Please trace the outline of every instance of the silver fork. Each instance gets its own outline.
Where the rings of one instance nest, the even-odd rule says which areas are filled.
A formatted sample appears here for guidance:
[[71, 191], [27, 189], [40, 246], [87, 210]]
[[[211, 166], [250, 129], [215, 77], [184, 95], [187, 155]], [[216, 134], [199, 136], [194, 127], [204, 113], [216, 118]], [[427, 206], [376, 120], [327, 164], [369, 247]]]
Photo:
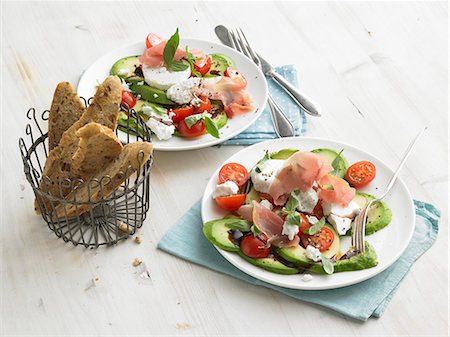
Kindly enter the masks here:
[[[268, 99], [268, 104], [270, 109], [275, 131], [278, 137], [290, 137], [295, 136], [295, 129], [294, 127], [282, 110], [275, 102], [269, 92]], [[246, 37], [241, 28], [233, 30], [229, 30], [230, 40], [234, 48], [246, 56], [251, 60], [262, 70], [261, 62], [259, 58], [256, 53], [250, 45]]]
[[372, 205], [381, 200], [388, 194], [395, 183], [400, 172], [413, 149], [414, 146], [418, 140], [422, 135], [427, 128], [426, 126], [413, 140], [410, 144], [406, 152], [397, 169], [388, 184], [386, 189], [384, 193], [377, 198], [370, 201], [368, 203], [362, 210], [355, 219], [353, 224], [352, 241], [352, 245], [354, 249], [354, 253], [364, 253], [365, 249], [364, 239], [365, 237], [365, 228], [367, 221], [367, 216], [370, 209]]

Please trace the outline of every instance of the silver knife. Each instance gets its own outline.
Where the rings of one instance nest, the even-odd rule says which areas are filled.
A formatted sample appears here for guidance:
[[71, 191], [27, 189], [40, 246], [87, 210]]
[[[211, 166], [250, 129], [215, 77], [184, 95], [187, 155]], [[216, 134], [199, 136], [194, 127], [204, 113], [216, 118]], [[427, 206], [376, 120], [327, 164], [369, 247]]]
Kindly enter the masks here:
[[[275, 71], [274, 67], [269, 64], [265, 59], [258, 54], [258, 56], [261, 62], [262, 70], [265, 75], [270, 77], [275, 80], [276, 83], [280, 85], [303, 110], [310, 115], [318, 117], [321, 116], [320, 110], [319, 106], [315, 103], [308, 97], [304, 94], [299, 91], [295, 86], [290, 83], [282, 76]], [[228, 30], [224, 25], [219, 25], [215, 27], [215, 32], [220, 41], [225, 45], [229, 47], [233, 48], [233, 45], [230, 39], [230, 35]]]

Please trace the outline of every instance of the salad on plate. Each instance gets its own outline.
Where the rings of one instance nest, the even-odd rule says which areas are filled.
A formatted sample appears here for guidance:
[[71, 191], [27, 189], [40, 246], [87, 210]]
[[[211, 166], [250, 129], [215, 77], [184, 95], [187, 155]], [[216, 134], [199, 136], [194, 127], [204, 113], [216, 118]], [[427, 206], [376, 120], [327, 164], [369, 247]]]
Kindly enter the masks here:
[[124, 57], [118, 60], [112, 65], [110, 73], [120, 77], [123, 85], [122, 102], [125, 107], [119, 117], [119, 125], [136, 125], [134, 132], [140, 132], [135, 121], [127, 113], [127, 109], [134, 109], [145, 121], [151, 130], [159, 140], [167, 140], [175, 136], [183, 137], [189, 139], [195, 138], [208, 134], [216, 138], [220, 138], [219, 130], [225, 126], [230, 119], [254, 110], [251, 99], [246, 91], [247, 82], [244, 76], [236, 68], [235, 63], [228, 55], [215, 53], [210, 55], [205, 51], [179, 45], [179, 36], [178, 29], [167, 41], [152, 32], [146, 38], [146, 47], [142, 55], [136, 55]]
[[[216, 185], [211, 195], [218, 207], [228, 213], [222, 218], [206, 222], [203, 227], [204, 234], [208, 240], [220, 249], [237, 254], [250, 263], [271, 272], [282, 274], [294, 274], [303, 273], [305, 281], [312, 279], [310, 273], [328, 274], [365, 269], [375, 267], [378, 263], [376, 251], [367, 240], [365, 252], [361, 254], [346, 254], [346, 250], [341, 245], [341, 238], [351, 234], [353, 221], [362, 209], [373, 196], [358, 190], [371, 183], [376, 174], [376, 166], [367, 160], [349, 165], [342, 151], [326, 148], [321, 148], [309, 151], [286, 148], [273, 153], [268, 152], [249, 169], [238, 163], [228, 163], [220, 168]], [[386, 202], [379, 202], [370, 209], [365, 234], [370, 235], [385, 227], [391, 222], [392, 213]]]

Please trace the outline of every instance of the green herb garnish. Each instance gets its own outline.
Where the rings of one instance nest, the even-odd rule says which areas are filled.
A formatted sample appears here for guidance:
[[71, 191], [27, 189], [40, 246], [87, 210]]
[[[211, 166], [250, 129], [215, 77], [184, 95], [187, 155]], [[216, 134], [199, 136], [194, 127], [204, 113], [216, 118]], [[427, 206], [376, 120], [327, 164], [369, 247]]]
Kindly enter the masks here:
[[205, 122], [206, 131], [214, 137], [216, 138], [220, 138], [219, 130], [217, 125], [212, 118], [211, 118], [209, 113], [204, 113], [202, 114], [197, 114], [191, 115], [185, 118], [185, 122], [188, 127], [189, 128], [190, 128], [195, 124], [201, 120], [204, 120]]
[[258, 227], [257, 227], [254, 225], [252, 225], [250, 229], [254, 236], [256, 237], [261, 234], [261, 232]]
[[320, 231], [325, 224], [325, 217], [322, 217], [317, 223], [306, 229], [304, 231], [305, 234], [313, 235]]
[[167, 68], [177, 72], [178, 71], [182, 71], [188, 68], [189, 66], [181, 61], [175, 61], [174, 58], [177, 49], [179, 45], [179, 39], [178, 28], [177, 28], [175, 33], [170, 37], [165, 46], [163, 53], [164, 64], [165, 64]]
[[330, 173], [333, 175], [337, 175], [338, 171], [343, 169], [342, 165], [338, 165], [343, 163], [344, 162], [340, 161], [342, 152], [345, 150], [343, 148], [334, 159], [331, 163], [332, 168], [333, 166], [333, 171]]
[[322, 264], [324, 271], [328, 274], [333, 274], [334, 270], [334, 263], [328, 258], [325, 255], [321, 254], [321, 258]]
[[191, 69], [191, 73], [197, 77], [202, 77], [201, 73], [195, 70], [195, 62], [196, 58], [194, 58], [192, 54], [189, 51], [187, 45], [186, 47], [186, 57]]

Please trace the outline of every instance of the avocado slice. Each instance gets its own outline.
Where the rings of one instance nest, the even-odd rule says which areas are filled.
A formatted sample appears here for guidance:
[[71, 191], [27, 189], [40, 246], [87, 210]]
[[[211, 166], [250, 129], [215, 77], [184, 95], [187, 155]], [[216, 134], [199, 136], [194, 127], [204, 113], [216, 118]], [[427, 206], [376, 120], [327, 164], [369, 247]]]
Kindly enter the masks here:
[[336, 176], [342, 178], [344, 177], [347, 170], [349, 164], [347, 160], [341, 152], [340, 156], [338, 152], [332, 149], [325, 148], [321, 148], [310, 151], [320, 156], [324, 159], [331, 165], [332, 165], [334, 170], [332, 173]]
[[143, 77], [137, 76], [132, 76], [125, 79], [125, 81], [129, 84], [136, 84], [140, 83], [145, 82], [145, 79]]
[[136, 68], [140, 66], [139, 56], [129, 56], [120, 59], [114, 63], [110, 71], [110, 74], [113, 75], [118, 76], [122, 78], [126, 78], [134, 75], [135, 73]]
[[242, 231], [240, 232], [244, 232], [250, 231], [250, 223], [244, 220], [233, 218], [225, 218], [223, 219], [213, 220], [208, 222], [204, 224], [203, 228], [203, 232], [207, 239], [212, 243], [218, 247], [224, 250], [232, 252], [236, 252], [240, 251], [239, 246], [234, 243], [230, 238], [229, 230], [234, 229]]
[[166, 93], [164, 91], [151, 87], [147, 85], [141, 85], [133, 83], [129, 85], [131, 90], [135, 95], [140, 95], [142, 99], [150, 102], [159, 104], [172, 106], [177, 104], [166, 97]]
[[248, 257], [239, 250], [237, 254], [250, 263], [261, 268], [274, 273], [288, 275], [298, 274], [299, 270], [296, 268], [289, 267], [285, 265], [279, 261], [274, 258], [268, 257], [266, 258], [256, 259]]
[[285, 160], [292, 156], [295, 153], [299, 151], [299, 150], [296, 149], [286, 148], [273, 153], [269, 153], [270, 159], [274, 159]]
[[[392, 218], [392, 212], [385, 202], [379, 201], [373, 205], [370, 209], [368, 213], [368, 218], [367, 223], [365, 229], [365, 234], [370, 235], [387, 226], [391, 222]], [[362, 209], [370, 200], [375, 199], [375, 197], [367, 193], [360, 192], [356, 192], [355, 198], [353, 199]], [[350, 230], [347, 234], [351, 234]]]
[[222, 54], [215, 53], [217, 54], [212, 54], [210, 55], [212, 60], [211, 65], [211, 67], [207, 74], [206, 73], [204, 77], [224, 76], [225, 72], [228, 67], [235, 67], [235, 63], [229, 56]]
[[[306, 257], [306, 249], [300, 245], [296, 245], [298, 246], [288, 247], [276, 248], [276, 253], [286, 260], [302, 267], [308, 267], [315, 263]], [[334, 236], [334, 240], [330, 248], [323, 253], [326, 257], [331, 258], [338, 255], [340, 251], [340, 238], [338, 234], [331, 225], [326, 224], [325, 226], [333, 232]]]
[[[365, 240], [365, 253], [356, 255], [348, 259], [339, 260], [338, 259], [334, 265], [334, 273], [340, 272], [351, 271], [366, 269], [374, 267], [378, 264], [377, 255], [375, 249]], [[314, 273], [325, 274], [325, 272], [321, 264], [315, 264], [310, 267], [309, 271]]]

